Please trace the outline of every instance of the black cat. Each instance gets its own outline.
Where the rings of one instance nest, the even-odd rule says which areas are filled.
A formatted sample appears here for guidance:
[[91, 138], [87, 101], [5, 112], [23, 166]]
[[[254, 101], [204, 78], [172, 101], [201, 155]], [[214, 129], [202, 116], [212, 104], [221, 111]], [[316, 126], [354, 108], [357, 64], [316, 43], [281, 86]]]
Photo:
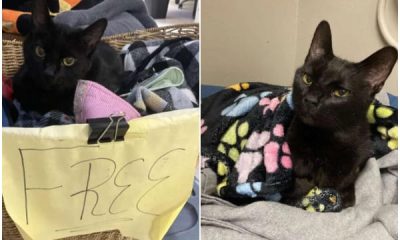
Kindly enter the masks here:
[[116, 91], [120, 86], [123, 69], [122, 61], [116, 51], [110, 46], [105, 43], [100, 41], [102, 35], [107, 25], [107, 21], [103, 19], [98, 20], [85, 29], [72, 29], [66, 26], [54, 24], [49, 15], [48, 8], [45, 0], [36, 0], [34, 6], [32, 13], [33, 28], [24, 41], [23, 46], [23, 51], [25, 60], [23, 64], [13, 80], [13, 86], [15, 93], [15, 98], [21, 103], [23, 110], [32, 110], [43, 113], [53, 110], [61, 111], [67, 114], [73, 114], [73, 101], [75, 90], [78, 80], [83, 79], [95, 81], [103, 85], [112, 91]]
[[288, 132], [288, 139], [293, 159], [295, 180], [292, 189], [285, 194], [285, 201], [292, 204], [307, 194], [309, 190], [315, 186], [322, 188], [334, 188], [339, 192], [342, 198], [344, 207], [353, 206], [355, 201], [354, 183], [360, 170], [372, 154], [372, 147], [370, 139], [370, 131], [366, 116], [368, 107], [373, 100], [376, 93], [380, 91], [397, 60], [397, 50], [392, 47], [386, 47], [376, 52], [361, 62], [353, 63], [334, 56], [332, 49], [330, 25], [324, 20], [318, 26], [315, 33], [307, 56], [304, 65], [297, 69], [293, 85], [293, 99], [295, 115]]

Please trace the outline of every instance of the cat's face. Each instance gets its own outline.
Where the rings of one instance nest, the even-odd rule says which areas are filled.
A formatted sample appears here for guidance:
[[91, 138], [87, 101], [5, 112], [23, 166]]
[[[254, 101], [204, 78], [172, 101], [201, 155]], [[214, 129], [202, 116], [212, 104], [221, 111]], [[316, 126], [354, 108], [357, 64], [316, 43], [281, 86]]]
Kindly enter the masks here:
[[303, 65], [296, 72], [293, 87], [293, 99], [296, 115], [307, 125], [324, 128], [344, 128], [347, 126], [356, 124], [361, 121], [366, 121], [366, 114], [368, 107], [376, 93], [379, 92], [397, 60], [397, 50], [391, 47], [384, 48], [376, 52], [360, 63], [352, 63], [334, 56], [332, 49], [331, 36], [330, 28], [328, 23], [324, 21], [318, 25], [309, 52]]
[[24, 42], [24, 51], [25, 63], [33, 77], [32, 78], [36, 85], [43, 89], [53, 91], [62, 91], [68, 89], [74, 89], [78, 80], [84, 78], [91, 66], [91, 56], [107, 25], [107, 21], [103, 19], [97, 21], [85, 29], [81, 30], [71, 29], [67, 27], [54, 24], [51, 19], [48, 12], [47, 6], [45, 1], [37, 0], [32, 13], [33, 29]]

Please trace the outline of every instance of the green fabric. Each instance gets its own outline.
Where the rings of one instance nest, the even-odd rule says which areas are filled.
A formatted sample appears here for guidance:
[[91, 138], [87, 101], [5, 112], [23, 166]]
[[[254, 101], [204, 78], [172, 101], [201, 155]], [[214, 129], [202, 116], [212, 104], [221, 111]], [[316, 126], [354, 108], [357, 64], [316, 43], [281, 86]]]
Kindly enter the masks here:
[[172, 87], [177, 87], [183, 84], [184, 82], [184, 73], [179, 68], [175, 67], [171, 67], [164, 70], [160, 73], [156, 74], [152, 77], [144, 81], [141, 85], [146, 88], [150, 90], [155, 91], [161, 89]]

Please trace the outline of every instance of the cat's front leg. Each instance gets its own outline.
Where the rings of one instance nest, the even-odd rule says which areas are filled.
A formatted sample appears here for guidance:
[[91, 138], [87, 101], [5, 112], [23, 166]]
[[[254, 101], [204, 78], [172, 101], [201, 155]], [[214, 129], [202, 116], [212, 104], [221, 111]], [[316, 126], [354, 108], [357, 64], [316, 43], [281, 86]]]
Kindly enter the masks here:
[[322, 173], [318, 177], [317, 182], [319, 187], [324, 188], [331, 188], [336, 190], [339, 194], [342, 200], [342, 208], [346, 208], [349, 207], [354, 206], [355, 202], [355, 183], [357, 176], [357, 170], [355, 169], [348, 172], [341, 172], [342, 174]]
[[303, 158], [294, 156], [293, 161], [293, 183], [289, 189], [283, 194], [283, 198], [282, 202], [291, 205], [295, 205], [302, 200], [305, 195], [314, 187], [315, 187], [315, 183], [312, 177], [312, 172], [313, 166], [312, 162]]
[[358, 174], [358, 169], [360, 168], [354, 168], [350, 173], [341, 179], [339, 179], [338, 185], [337, 189], [342, 198], [343, 208], [351, 207], [355, 205], [356, 196], [355, 195], [355, 182], [357, 178]]
[[286, 204], [291, 205], [293, 206], [298, 204], [307, 194], [315, 185], [315, 183], [311, 180], [307, 178], [305, 178], [295, 177], [291, 188], [283, 194], [283, 197], [282, 202]]
[[355, 190], [354, 183], [343, 189], [339, 190], [339, 193], [342, 198], [342, 202], [343, 208], [351, 207], [355, 205], [355, 201], [356, 199], [355, 194]]

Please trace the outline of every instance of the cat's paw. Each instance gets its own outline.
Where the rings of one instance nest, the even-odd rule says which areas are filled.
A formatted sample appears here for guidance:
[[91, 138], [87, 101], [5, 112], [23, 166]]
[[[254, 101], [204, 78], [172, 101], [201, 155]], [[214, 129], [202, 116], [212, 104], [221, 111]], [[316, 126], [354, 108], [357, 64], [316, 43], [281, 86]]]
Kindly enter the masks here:
[[310, 190], [308, 194], [300, 201], [295, 205], [298, 207], [310, 212], [337, 212], [341, 211], [342, 207], [342, 200], [340, 194], [336, 190], [327, 188], [323, 189], [317, 188], [319, 187], [315, 187]]

